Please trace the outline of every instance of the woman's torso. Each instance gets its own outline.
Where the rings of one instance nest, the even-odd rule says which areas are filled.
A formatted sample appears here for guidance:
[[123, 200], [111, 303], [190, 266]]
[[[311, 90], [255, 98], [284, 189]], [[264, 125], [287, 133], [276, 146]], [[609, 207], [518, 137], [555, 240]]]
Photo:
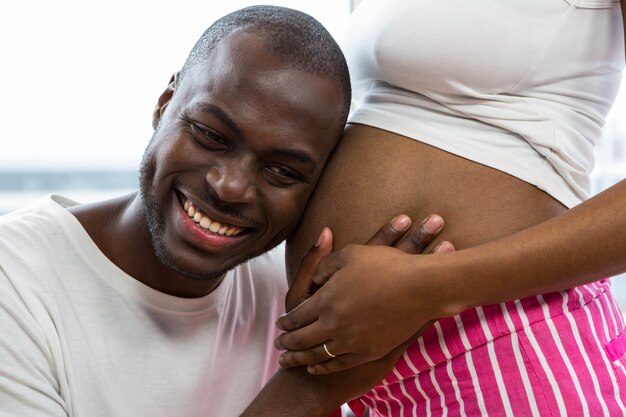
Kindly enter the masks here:
[[[332, 156], [304, 214], [300, 226], [287, 245], [287, 274], [292, 277], [303, 253], [310, 248], [324, 225], [333, 229], [335, 250], [351, 243], [364, 243], [381, 225], [401, 212], [419, 221], [433, 212], [443, 215], [447, 226], [432, 246], [444, 239], [452, 241], [459, 250], [511, 234], [557, 215], [586, 198], [594, 142], [599, 138], [601, 126], [614, 98], [624, 60], [619, 7], [611, 0], [451, 1], [366, 0], [355, 13], [356, 36], [349, 32], [347, 55], [353, 79], [356, 101], [345, 135]], [[410, 396], [388, 391], [396, 378], [409, 380], [453, 356], [537, 322], [575, 310], [597, 299], [611, 299], [606, 281], [566, 291], [504, 304], [480, 307], [437, 322], [407, 351], [388, 379], [368, 396], [370, 406], [402, 405], [416, 404]], [[622, 331], [623, 324], [602, 335], [606, 343]], [[468, 341], [458, 334], [472, 334]], [[459, 348], [448, 352], [442, 346]]]
[[344, 47], [352, 75], [355, 99], [346, 134], [332, 156], [305, 213], [300, 228], [289, 242], [287, 266], [291, 275], [303, 252], [310, 247], [323, 226], [332, 227], [336, 250], [350, 243], [363, 243], [379, 226], [401, 212], [418, 221], [431, 213], [440, 213], [448, 225], [437, 241], [448, 239], [461, 249], [502, 237], [547, 219], [582, 200], [588, 190], [588, 172], [593, 164], [593, 145], [616, 92], [623, 63], [620, 16], [616, 1], [591, 0], [575, 6], [563, 0], [452, 2], [365, 0], [354, 13]]

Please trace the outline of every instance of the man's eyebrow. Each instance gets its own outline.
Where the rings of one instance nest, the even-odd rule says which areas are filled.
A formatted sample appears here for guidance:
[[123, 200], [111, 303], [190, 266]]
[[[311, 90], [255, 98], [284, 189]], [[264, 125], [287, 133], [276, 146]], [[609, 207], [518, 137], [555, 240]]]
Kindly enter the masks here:
[[297, 149], [291, 148], [272, 148], [269, 152], [272, 154], [281, 156], [296, 160], [303, 163], [310, 165], [314, 168], [316, 164], [313, 158], [306, 152]]
[[205, 103], [198, 103], [193, 107], [205, 113], [211, 114], [216, 117], [222, 122], [230, 129], [239, 136], [243, 136], [241, 131], [237, 125], [231, 117], [224, 111], [221, 108], [211, 104]]

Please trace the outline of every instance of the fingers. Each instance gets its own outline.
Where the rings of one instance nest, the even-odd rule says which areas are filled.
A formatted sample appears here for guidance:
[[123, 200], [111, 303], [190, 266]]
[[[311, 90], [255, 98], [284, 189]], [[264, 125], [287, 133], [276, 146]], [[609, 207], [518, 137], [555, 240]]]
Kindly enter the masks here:
[[[396, 244], [405, 234], [411, 225], [411, 219], [407, 216], [401, 213], [392, 220], [381, 227], [366, 243], [367, 245], [392, 246]], [[334, 254], [325, 259], [326, 267], [323, 273], [319, 273], [313, 278], [315, 284], [319, 286], [324, 285], [339, 268], [340, 267], [333, 268], [331, 265], [335, 264], [335, 260], [333, 257]]]
[[346, 355], [341, 355], [326, 361], [309, 365], [307, 368], [307, 371], [312, 374], [321, 375], [340, 371], [354, 367], [364, 363], [363, 361], [357, 361], [357, 355], [351, 354], [344, 354]]
[[302, 302], [290, 311], [280, 316], [276, 321], [276, 325], [280, 330], [287, 331], [292, 331], [308, 325], [316, 321], [318, 317], [317, 309], [315, 301], [311, 300], [310, 302]]
[[409, 228], [411, 225], [411, 220], [408, 216], [401, 214], [396, 217], [382, 227], [367, 241], [366, 245], [371, 245], [392, 246], [398, 242]]
[[319, 264], [315, 275], [313, 278], [314, 283], [319, 287], [323, 286], [331, 277], [341, 269], [342, 262], [343, 252], [347, 248], [345, 248], [340, 251], [332, 253], [321, 260]]
[[[382, 227], [368, 240], [367, 245], [374, 245], [393, 246], [398, 249], [410, 254], [417, 254], [422, 253], [427, 246], [431, 243], [444, 227], [444, 221], [441, 216], [434, 214], [429, 216], [418, 226], [411, 227], [411, 220], [408, 216], [401, 214]], [[448, 247], [442, 247], [441, 250], [451, 249]]]
[[423, 252], [426, 247], [430, 244], [444, 227], [444, 221], [441, 216], [434, 214], [429, 216], [418, 226], [413, 226], [394, 247], [408, 254], [419, 254]]
[[337, 357], [338, 353], [336, 354], [331, 351], [332, 342], [328, 341], [317, 345], [310, 349], [295, 351], [289, 350], [281, 354], [279, 358], [279, 363], [281, 367], [291, 367], [316, 364], [327, 361], [336, 357]]
[[[300, 351], [309, 350], [318, 345], [322, 344], [325, 340], [319, 328], [319, 322], [317, 320], [304, 328], [303, 328], [287, 332], [280, 335], [275, 339], [274, 344], [275, 347], [280, 350], [295, 351]], [[324, 358], [325, 360], [329, 358]]]
[[[334, 341], [330, 340], [319, 344], [309, 349], [294, 351], [287, 351], [281, 354], [279, 361], [280, 366], [285, 367], [306, 366], [309, 373], [318, 375], [336, 372], [351, 368], [372, 360], [372, 358], [355, 353], [347, 353], [336, 345]], [[412, 344], [433, 324], [434, 319], [423, 325], [414, 335], [399, 345], [394, 351], [401, 352], [405, 350]]]
[[447, 241], [442, 241], [434, 248], [433, 253], [446, 253], [453, 252], [456, 250], [454, 246], [451, 242]]
[[320, 234], [315, 245], [302, 256], [298, 270], [287, 294], [285, 303], [287, 311], [290, 311], [310, 297], [315, 291], [317, 287], [313, 280], [315, 274], [321, 259], [332, 251], [333, 236], [329, 228], [324, 228]]
[[286, 368], [298, 366], [307, 366], [308, 373], [315, 374], [325, 374], [344, 370], [364, 363], [358, 360], [358, 356], [354, 354], [341, 354], [338, 352], [333, 352], [332, 340], [318, 345], [310, 349], [298, 351], [285, 351], [279, 358], [279, 365]]
[[321, 259], [332, 251], [332, 245], [333, 237], [329, 228], [324, 227], [317, 240], [316, 244], [304, 254], [300, 261], [299, 267], [291, 287], [307, 287], [311, 282]]
[[[411, 228], [411, 220], [408, 216], [401, 214], [382, 227], [368, 240], [367, 245], [391, 246], [408, 254], [421, 254], [433, 241], [443, 229], [445, 224], [443, 218], [437, 214], [433, 214], [427, 217], [419, 226], [415, 225]], [[319, 286], [323, 285], [341, 268], [340, 253], [334, 253], [324, 258], [318, 266], [318, 271], [313, 279], [315, 284]], [[443, 253], [455, 251], [454, 245], [448, 241], [444, 241], [437, 246], [433, 253]]]

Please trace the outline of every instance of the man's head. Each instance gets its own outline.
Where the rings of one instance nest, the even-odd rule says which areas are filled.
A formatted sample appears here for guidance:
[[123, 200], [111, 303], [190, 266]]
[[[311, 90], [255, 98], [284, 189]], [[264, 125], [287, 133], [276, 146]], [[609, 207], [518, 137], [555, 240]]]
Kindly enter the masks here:
[[144, 156], [141, 171], [141, 192], [154, 248], [161, 262], [178, 272], [197, 279], [215, 279], [234, 266], [276, 246], [293, 230], [327, 159], [343, 129], [350, 100], [350, 87], [346, 64], [340, 49], [325, 29], [311, 17], [295, 10], [269, 6], [255, 6], [232, 13], [217, 21], [205, 32], [191, 52], [180, 74], [175, 74], [159, 99], [154, 115], [155, 132]]

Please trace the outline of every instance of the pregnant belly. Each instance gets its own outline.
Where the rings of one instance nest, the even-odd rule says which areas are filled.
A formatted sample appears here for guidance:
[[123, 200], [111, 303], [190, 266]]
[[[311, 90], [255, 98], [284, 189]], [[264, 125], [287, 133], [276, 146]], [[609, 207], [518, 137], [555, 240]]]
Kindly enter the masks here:
[[400, 213], [408, 214], [415, 221], [420, 221], [433, 212], [443, 216], [447, 226], [432, 246], [443, 240], [451, 240], [459, 250], [516, 232], [554, 216], [566, 209], [563, 205], [532, 185], [502, 172], [394, 133], [362, 125], [349, 125], [338, 147], [330, 159], [317, 187], [309, 202], [297, 231], [287, 242], [287, 273], [292, 277], [302, 255], [313, 243], [324, 225], [334, 230], [335, 250], [351, 243], [363, 243], [384, 223]]

